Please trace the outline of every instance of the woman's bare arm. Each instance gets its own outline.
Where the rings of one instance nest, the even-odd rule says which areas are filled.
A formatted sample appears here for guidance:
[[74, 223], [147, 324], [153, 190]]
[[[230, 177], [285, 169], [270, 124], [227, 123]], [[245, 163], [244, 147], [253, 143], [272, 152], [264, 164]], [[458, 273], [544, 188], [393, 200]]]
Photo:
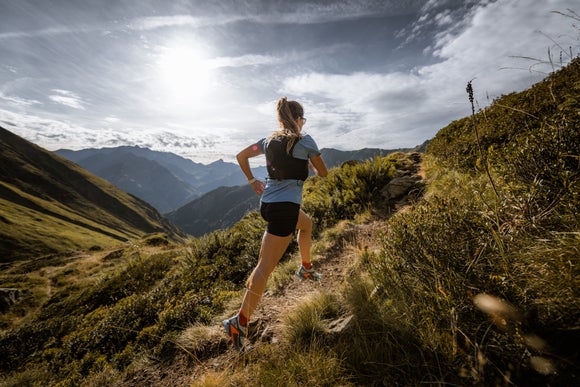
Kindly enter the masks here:
[[324, 161], [320, 155], [316, 156], [310, 157], [310, 161], [314, 169], [314, 170], [317, 175], [322, 177], [326, 177], [328, 173], [327, 167]]
[[263, 193], [264, 183], [260, 181], [255, 179], [251, 170], [249, 162], [249, 158], [257, 156], [263, 154], [261, 147], [257, 144], [253, 144], [244, 149], [238, 153], [236, 157], [239, 165], [242, 171], [246, 177], [248, 181], [256, 193], [260, 195]]

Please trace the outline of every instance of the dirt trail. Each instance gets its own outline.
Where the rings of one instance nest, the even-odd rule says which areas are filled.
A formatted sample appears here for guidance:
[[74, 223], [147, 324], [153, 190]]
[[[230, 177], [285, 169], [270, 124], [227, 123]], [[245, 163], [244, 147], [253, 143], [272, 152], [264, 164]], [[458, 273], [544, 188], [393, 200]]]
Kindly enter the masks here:
[[[318, 294], [330, 293], [339, 291], [364, 249], [371, 251], [379, 247], [377, 235], [386, 229], [386, 220], [376, 220], [366, 224], [358, 224], [346, 223], [339, 235], [335, 237], [335, 244], [327, 247], [322, 255], [314, 255], [314, 263], [316, 270], [323, 274], [322, 280], [316, 282], [299, 279], [294, 275], [282, 289], [276, 292], [266, 291], [252, 317], [251, 321], [247, 350], [250, 354], [256, 347], [265, 343], [278, 343], [283, 333], [284, 317], [307, 299]], [[225, 339], [228, 347], [226, 351], [218, 356], [198, 364], [198, 369], [191, 376], [190, 383], [201, 378], [205, 372], [209, 370], [218, 372], [232, 366], [241, 355], [232, 347], [221, 326], [218, 326], [219, 335]], [[299, 262], [299, 257], [297, 253], [293, 258], [298, 268]]]
[[[340, 235], [336, 237], [336, 243], [325, 250], [324, 255], [314, 256], [314, 262], [316, 270], [323, 274], [323, 278], [317, 282], [301, 280], [294, 276], [284, 288], [276, 293], [266, 292], [256, 310], [252, 319], [258, 326], [263, 326], [272, 331], [271, 338], [268, 334], [269, 341], [276, 342], [282, 329], [282, 320], [287, 311], [294, 309], [300, 303], [318, 293], [329, 293], [338, 291], [342, 286], [360, 255], [366, 249], [375, 250], [377, 241], [376, 234], [387, 226], [385, 222], [376, 220], [368, 224], [346, 224]], [[295, 261], [299, 261], [299, 257], [294, 257]]]

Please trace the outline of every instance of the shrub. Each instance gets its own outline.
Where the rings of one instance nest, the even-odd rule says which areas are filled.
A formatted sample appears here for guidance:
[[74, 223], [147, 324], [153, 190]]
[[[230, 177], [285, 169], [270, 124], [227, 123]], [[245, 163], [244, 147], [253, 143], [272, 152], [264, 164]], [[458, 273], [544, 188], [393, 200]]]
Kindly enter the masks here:
[[[547, 124], [553, 128], [559, 128], [551, 133], [555, 135], [560, 128], [569, 127], [572, 135], [567, 137], [577, 143], [568, 150], [578, 149], [578, 141], [577, 130], [580, 120], [577, 113], [580, 102], [578, 91], [580, 87], [580, 58], [576, 58], [569, 65], [523, 92], [506, 95], [497, 99], [487, 108], [479, 112], [473, 117], [467, 117], [453, 122], [439, 131], [427, 146], [426, 153], [435, 156], [446, 167], [472, 173], [482, 167], [479, 163], [489, 161], [493, 163], [494, 157], [487, 155], [489, 150], [502, 151], [508, 146], [515, 146], [514, 139], [536, 134], [545, 130]], [[479, 153], [473, 125], [477, 126], [482, 154]], [[569, 153], [567, 162], [578, 162], [577, 153]], [[548, 152], [558, 152], [557, 148], [551, 148]], [[526, 160], [533, 163], [533, 159]], [[519, 145], [524, 145], [520, 140]]]
[[386, 157], [377, 157], [364, 163], [346, 164], [339, 168], [331, 169], [326, 179], [317, 177], [307, 180], [304, 190], [303, 208], [313, 219], [318, 228], [323, 229], [335, 225], [339, 220], [352, 219], [358, 214], [362, 213], [384, 201], [380, 191], [392, 178], [397, 165], [405, 163], [405, 159], [394, 155]]
[[426, 348], [417, 332], [417, 328], [409, 318], [406, 307], [402, 308], [397, 305], [398, 300], [384, 297], [383, 293], [376, 291], [372, 280], [361, 274], [354, 274], [349, 280], [343, 291], [344, 302], [352, 318], [344, 331], [338, 337], [332, 349], [341, 355], [344, 364], [348, 366], [347, 370], [357, 385], [373, 385], [379, 383], [386, 385], [418, 385], [424, 383], [432, 383], [440, 379], [432, 375], [445, 371], [441, 366], [435, 367], [433, 361], [437, 354], [430, 348]]

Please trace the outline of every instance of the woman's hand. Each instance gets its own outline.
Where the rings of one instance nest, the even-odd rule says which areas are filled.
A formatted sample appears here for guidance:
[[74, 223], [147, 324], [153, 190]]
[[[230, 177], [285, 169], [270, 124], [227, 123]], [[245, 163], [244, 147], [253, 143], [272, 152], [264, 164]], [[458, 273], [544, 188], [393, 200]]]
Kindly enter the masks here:
[[259, 195], [262, 195], [264, 190], [265, 184], [265, 182], [259, 180], [255, 180], [250, 184], [255, 193]]

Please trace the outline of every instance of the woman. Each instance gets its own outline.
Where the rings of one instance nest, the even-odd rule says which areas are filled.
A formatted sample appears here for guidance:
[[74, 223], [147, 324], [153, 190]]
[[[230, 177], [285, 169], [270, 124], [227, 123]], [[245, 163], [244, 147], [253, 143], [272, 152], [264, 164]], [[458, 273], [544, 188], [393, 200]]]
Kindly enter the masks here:
[[[298, 232], [297, 238], [302, 264], [296, 275], [302, 279], [318, 280], [322, 276], [312, 269], [310, 252], [311, 244], [312, 222], [309, 216], [300, 209], [303, 185], [311, 168], [318, 175], [323, 177], [327, 176], [327, 168], [313, 139], [308, 135], [302, 135], [301, 130], [306, 121], [303, 108], [297, 101], [287, 101], [285, 96], [279, 100], [276, 107], [280, 130], [241, 151], [237, 156], [238, 163], [253, 189], [261, 198], [261, 215], [267, 222], [267, 229], [263, 236], [258, 262], [248, 280], [241, 308], [235, 316], [223, 321], [225, 330], [238, 350], [242, 348], [244, 338], [247, 334], [248, 321], [255, 309], [265, 289], [267, 280], [288, 246], [297, 228]], [[252, 174], [249, 163], [249, 158], [257, 156], [265, 153], [268, 172], [268, 178], [265, 183], [256, 179]]]

